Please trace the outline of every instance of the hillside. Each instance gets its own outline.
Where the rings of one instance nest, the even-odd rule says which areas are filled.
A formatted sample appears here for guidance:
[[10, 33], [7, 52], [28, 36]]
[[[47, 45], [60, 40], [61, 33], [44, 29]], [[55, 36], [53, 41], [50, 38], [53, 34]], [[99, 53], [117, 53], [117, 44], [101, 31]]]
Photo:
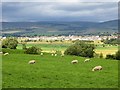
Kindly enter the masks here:
[[[22, 50], [15, 50], [3, 49], [6, 51], [10, 53], [10, 54], [6, 56], [2, 55], [3, 60], [2, 61], [2, 76], [3, 74], [2, 81], [2, 87], [5, 88], [117, 88], [118, 86], [118, 61], [116, 60], [109, 60], [97, 58], [93, 58], [89, 59], [92, 61], [85, 63], [84, 62], [84, 61], [86, 58], [75, 56], [70, 56], [66, 55], [63, 57], [59, 56], [61, 55], [54, 56], [50, 56], [52, 55], [48, 53], [44, 53], [44, 56], [37, 55], [33, 55], [27, 54], [22, 53]], [[103, 68], [103, 70], [94, 72], [91, 71], [93, 67], [98, 66], [96, 65], [101, 65]], [[33, 59], [36, 60], [36, 63], [32, 65], [28, 64], [29, 61]], [[74, 58], [80, 62], [77, 64], [71, 64], [71, 62]]]
[[118, 20], [111, 20], [113, 21], [108, 21], [100, 23], [96, 22], [81, 22], [83, 21], [79, 22], [62, 22], [52, 21], [36, 22], [3, 22], [2, 25], [3, 31], [3, 35], [7, 35], [22, 36], [31, 35], [29, 36], [38, 35], [68, 35], [70, 34], [75, 35], [92, 34], [98, 34], [99, 32], [103, 33], [101, 32], [108, 32], [110, 33], [117, 32], [118, 28], [117, 30], [118, 24]]

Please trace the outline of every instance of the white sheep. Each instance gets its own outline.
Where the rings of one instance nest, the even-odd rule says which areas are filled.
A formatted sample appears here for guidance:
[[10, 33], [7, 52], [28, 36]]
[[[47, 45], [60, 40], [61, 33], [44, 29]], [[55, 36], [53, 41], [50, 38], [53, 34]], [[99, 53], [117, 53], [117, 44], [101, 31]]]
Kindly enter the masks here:
[[9, 53], [4, 53], [4, 56], [9, 55]]
[[93, 71], [102, 70], [102, 66], [96, 66], [91, 70]]
[[41, 53], [41, 56], [43, 56], [43, 53]]
[[54, 56], [53, 52], [51, 55], [52, 56]]
[[91, 60], [89, 59], [85, 59], [84, 62], [89, 62]]
[[70, 62], [73, 64], [77, 64], [78, 62], [78, 60], [74, 60]]
[[34, 60], [32, 60], [27, 63], [29, 64], [35, 64], [37, 62]]
[[57, 54], [54, 55], [57, 56]]
[[3, 52], [0, 52], [0, 54], [3, 54]]

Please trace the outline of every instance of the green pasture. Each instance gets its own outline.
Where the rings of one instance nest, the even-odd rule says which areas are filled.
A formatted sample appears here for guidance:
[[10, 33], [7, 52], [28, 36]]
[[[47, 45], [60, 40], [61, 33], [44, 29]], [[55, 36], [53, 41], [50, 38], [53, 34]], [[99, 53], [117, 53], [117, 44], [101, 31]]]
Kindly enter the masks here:
[[[40, 48], [45, 52], [51, 52], [49, 51], [54, 50], [65, 51], [67, 47], [68, 47], [72, 44], [63, 44], [65, 43], [61, 44], [58, 43], [54, 44], [56, 43], [51, 44], [47, 43], [49, 44], [26, 44], [27, 47], [35, 46]], [[19, 43], [17, 49], [22, 49], [22, 45], [20, 44]]]
[[107, 54], [115, 54], [118, 50], [118, 46], [104, 46], [106, 47], [101, 46], [97, 46], [95, 50], [95, 52], [99, 54], [102, 53], [105, 58]]
[[102, 47], [104, 46], [100, 45], [96, 47], [96, 50], [118, 50], [118, 46], [108, 46]]
[[[40, 44], [32, 44], [34, 43], [30, 44], [30, 43], [25, 45], [28, 47], [35, 46], [40, 48], [44, 51], [42, 52], [51, 52], [51, 50], [55, 50], [64, 51], [71, 45], [73, 44], [71, 43], [46, 43], [42, 44], [44, 43]], [[103, 45], [99, 45], [95, 47], [95, 52], [99, 54], [102, 53], [103, 53], [104, 57], [108, 54], [116, 54], [114, 53], [118, 50], [118, 46], [113, 46], [105, 45], [105, 47], [101, 46]], [[22, 49], [22, 45], [20, 43], [17, 48], [18, 49]]]
[[[44, 55], [42, 56], [38, 55], [34, 55], [24, 54], [22, 50], [16, 50], [4, 49], [5, 52], [9, 52], [10, 54], [7, 56], [2, 55], [2, 87], [5, 88], [117, 88], [118, 86], [118, 61], [116, 60], [110, 60], [95, 58], [91, 58], [91, 61], [86, 63], [84, 63], [85, 58], [81, 57], [73, 56], [66, 56], [62, 57], [59, 55], [55, 57], [48, 53], [44, 53]], [[103, 70], [94, 72], [91, 71], [92, 68], [97, 65], [101, 65], [103, 68]], [[74, 59], [80, 60], [78, 64], [71, 64], [71, 62]], [[32, 59], [36, 60], [36, 63], [31, 65], [27, 63], [31, 60], [34, 60]]]

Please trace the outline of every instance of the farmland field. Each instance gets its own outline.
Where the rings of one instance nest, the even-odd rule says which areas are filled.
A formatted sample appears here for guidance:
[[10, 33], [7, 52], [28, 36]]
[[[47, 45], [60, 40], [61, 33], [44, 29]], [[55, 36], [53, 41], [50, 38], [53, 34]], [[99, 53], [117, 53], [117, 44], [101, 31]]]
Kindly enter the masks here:
[[[51, 43], [53, 44], [47, 43], [43, 43], [37, 44], [31, 43], [33, 44], [29, 43], [25, 45], [28, 47], [35, 46], [40, 48], [44, 51], [42, 52], [51, 52], [51, 50], [52, 50], [55, 49], [53, 50], [66, 51], [64, 50], [72, 44], [73, 43]], [[22, 49], [22, 45], [20, 43], [17, 48], [20, 49]]]
[[[44, 53], [45, 52], [52, 52], [50, 51], [54, 49], [55, 50], [64, 51], [71, 45], [73, 44], [69, 42], [70, 43], [30, 43], [26, 44], [27, 47], [36, 46], [42, 49]], [[98, 45], [95, 49], [95, 52], [99, 54], [102, 53], [103, 53], [104, 57], [108, 54], [115, 54], [117, 52], [118, 48], [118, 46], [109, 46], [107, 44], [104, 48], [102, 45]], [[20, 49], [22, 49], [22, 45], [20, 43], [17, 48]]]
[[[7, 56], [3, 56], [2, 63], [3, 64], [2, 67], [3, 71], [2, 72], [3, 76], [2, 87], [5, 88], [117, 88], [118, 86], [118, 61], [116, 60], [110, 60], [95, 58], [91, 58], [91, 61], [86, 63], [84, 63], [85, 58], [81, 57], [73, 56], [66, 56], [62, 57], [59, 55], [55, 57], [56, 56], [51, 56], [51, 54], [46, 53], [45, 52], [43, 56], [38, 55], [34, 55], [24, 54], [22, 50], [9, 50], [5, 49], [4, 51], [11, 53]], [[93, 72], [90, 70], [97, 65], [101, 65], [103, 68], [103, 70], [99, 71]], [[73, 64], [69, 63], [74, 59], [78, 59], [79, 61], [79, 63], [77, 64]], [[36, 63], [32, 65], [28, 64], [28, 61], [34, 59], [36, 60]]]
[[97, 0], [97, 2], [86, 1], [86, 3], [81, 0], [56, 0], [51, 2], [51, 0], [45, 0], [47, 1], [41, 0], [39, 3], [39, 0], [31, 2], [33, 0], [16, 0], [16, 2], [13, 0], [7, 1], [1, 0], [3, 3], [0, 4], [2, 9], [1, 13], [0, 24], [1, 28], [0, 43], [1, 48], [0, 53], [0, 72], [1, 70], [0, 79], [0, 86], [3, 90], [6, 89], [27, 89], [29, 90], [34, 88], [39, 89], [39, 88], [43, 89], [52, 88], [50, 89], [59, 88], [61, 89], [66, 88], [72, 88], [70, 89], [79, 88], [77, 89], [89, 88], [92, 90], [95, 88], [102, 89], [119, 89], [118, 84], [118, 68], [118, 64], [120, 61], [120, 50], [117, 49], [120, 44], [119, 34], [119, 18], [117, 18], [118, 14], [118, 6], [119, 6], [118, 2], [101, 2]]
[[104, 57], [108, 54], [115, 54], [118, 50], [118, 46], [109, 46], [101, 47], [103, 46], [98, 46], [97, 48], [96, 46], [95, 52], [99, 54], [102, 53], [103, 53]]

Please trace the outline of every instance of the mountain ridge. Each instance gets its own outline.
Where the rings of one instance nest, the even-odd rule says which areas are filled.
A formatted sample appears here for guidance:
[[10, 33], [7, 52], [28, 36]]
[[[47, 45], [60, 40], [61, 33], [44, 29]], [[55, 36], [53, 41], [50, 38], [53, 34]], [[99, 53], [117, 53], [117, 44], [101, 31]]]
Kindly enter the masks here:
[[23, 35], [28, 35], [29, 32], [29, 35], [34, 33], [36, 36], [36, 34], [39, 35], [41, 34], [42, 35], [48, 34], [49, 36], [49, 34], [54, 35], [71, 34], [75, 35], [73, 34], [77, 35], [78, 32], [78, 36], [80, 34], [88, 34], [92, 33], [105, 32], [111, 32], [109, 33], [117, 32], [118, 30], [118, 20], [110, 20], [112, 21], [100, 22], [94, 22], [80, 21], [62, 22], [64, 21], [60, 22], [58, 22], [52, 21], [54, 22], [49, 21], [35, 22], [2, 22], [2, 25], [3, 35], [7, 33], [4, 32], [8, 31], [8, 32], [10, 31], [19, 30], [19, 32], [12, 33], [12, 34], [17, 35], [17, 34], [21, 35], [25, 34]]

